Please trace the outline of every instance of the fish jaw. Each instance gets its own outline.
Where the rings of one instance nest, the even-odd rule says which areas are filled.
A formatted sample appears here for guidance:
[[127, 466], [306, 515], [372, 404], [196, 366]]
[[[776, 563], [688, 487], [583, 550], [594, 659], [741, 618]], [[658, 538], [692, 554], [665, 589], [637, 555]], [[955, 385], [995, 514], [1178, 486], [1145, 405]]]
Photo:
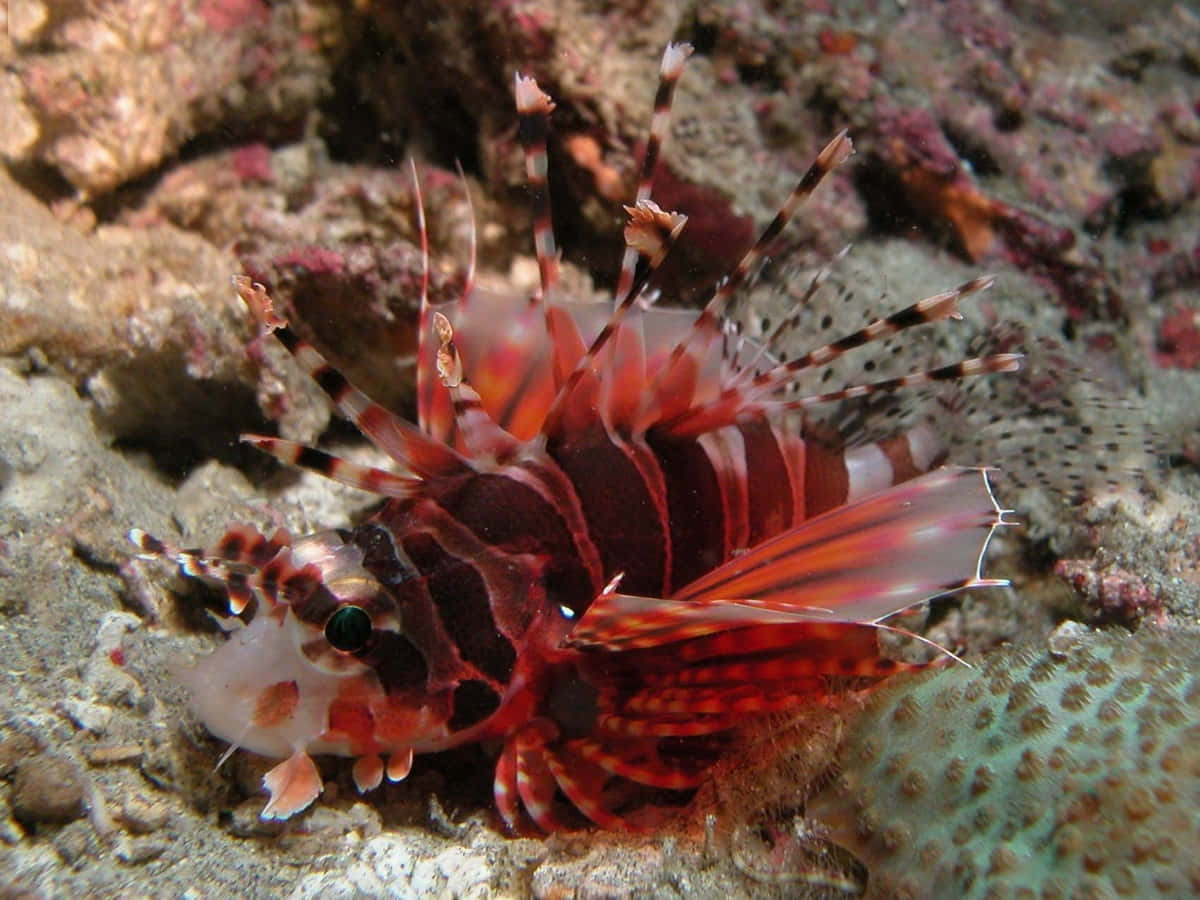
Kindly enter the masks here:
[[283, 606], [273, 613], [256, 616], [249, 624], [235, 629], [216, 650], [177, 673], [191, 693], [191, 710], [213, 735], [231, 743], [231, 750], [241, 748], [281, 761], [264, 775], [262, 782], [270, 797], [260, 816], [265, 820], [284, 820], [306, 809], [324, 789], [319, 771], [310, 754], [326, 754], [354, 757], [353, 779], [360, 794], [378, 788], [385, 776], [390, 783], [403, 780], [411, 769], [414, 752], [408, 737], [426, 732], [441, 733], [436, 709], [412, 709], [390, 704], [378, 682], [367, 671], [330, 672], [311, 663], [298, 648], [296, 634], [303, 636], [303, 628]]
[[286, 758], [318, 741], [327, 728], [329, 708], [338, 691], [340, 678], [310, 666], [298, 651], [287, 626], [287, 620], [261, 614], [244, 627], [234, 630], [226, 641], [179, 674], [189, 691], [191, 710], [214, 736], [267, 757]]

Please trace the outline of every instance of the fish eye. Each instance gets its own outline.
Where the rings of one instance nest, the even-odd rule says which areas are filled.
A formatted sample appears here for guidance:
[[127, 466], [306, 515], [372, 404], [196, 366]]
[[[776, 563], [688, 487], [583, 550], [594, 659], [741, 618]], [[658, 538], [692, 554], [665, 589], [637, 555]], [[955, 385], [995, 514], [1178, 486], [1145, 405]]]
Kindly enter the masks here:
[[340, 608], [332, 614], [325, 625], [324, 634], [329, 644], [339, 651], [355, 653], [365, 648], [372, 634], [372, 623], [369, 614], [359, 606], [348, 605]]

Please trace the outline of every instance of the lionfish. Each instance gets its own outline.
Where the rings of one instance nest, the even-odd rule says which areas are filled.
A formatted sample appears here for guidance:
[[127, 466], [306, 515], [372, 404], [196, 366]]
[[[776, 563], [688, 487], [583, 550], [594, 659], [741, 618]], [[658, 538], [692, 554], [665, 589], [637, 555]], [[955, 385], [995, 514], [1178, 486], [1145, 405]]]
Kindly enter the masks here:
[[309, 806], [323, 789], [312, 754], [353, 756], [353, 779], [360, 792], [406, 777], [416, 755], [488, 740], [501, 746], [494, 773], [494, 803], [510, 829], [529, 819], [546, 832], [562, 828], [572, 808], [602, 828], [636, 827], [670, 798], [690, 798], [746, 720], [822, 701], [919, 665], [887, 658], [878, 647], [881, 620], [940, 594], [997, 583], [981, 576], [982, 555], [1002, 516], [983, 469], [945, 466], [940, 436], [927, 423], [879, 441], [847, 447], [807, 434], [802, 415], [812, 406], [1018, 368], [1018, 355], [996, 354], [812, 396], [787, 391], [797, 375], [901, 330], [957, 316], [958, 301], [992, 284], [982, 277], [916, 303], [785, 362], [771, 340], [733, 334], [724, 321], [729, 304], [805, 199], [853, 150], [845, 131], [823, 148], [772, 221], [699, 312], [653, 305], [652, 277], [684, 229], [686, 216], [657, 207], [650, 195], [673, 92], [691, 47], [672, 43], [663, 54], [654, 111], [614, 300], [574, 303], [560, 286], [547, 183], [546, 136], [553, 103], [532, 77], [516, 76], [515, 99], [532, 201], [540, 288], [531, 295], [486, 292], [470, 276], [459, 300], [434, 307], [428, 299], [428, 242], [414, 170], [418, 227], [425, 264], [419, 318], [417, 425], [372, 402], [291, 329], [262, 285], [235, 278], [240, 297], [359, 430], [396, 464], [389, 472], [286, 440], [249, 434], [244, 440], [285, 461], [386, 498], [363, 523], [301, 537], [236, 525], [210, 550], [179, 550], [135, 528], [129, 535], [140, 551], [226, 590], [238, 628], [187, 674], [195, 712], [211, 733], [238, 747], [283, 760], [262, 779], [271, 796], [261, 816], [284, 820]]

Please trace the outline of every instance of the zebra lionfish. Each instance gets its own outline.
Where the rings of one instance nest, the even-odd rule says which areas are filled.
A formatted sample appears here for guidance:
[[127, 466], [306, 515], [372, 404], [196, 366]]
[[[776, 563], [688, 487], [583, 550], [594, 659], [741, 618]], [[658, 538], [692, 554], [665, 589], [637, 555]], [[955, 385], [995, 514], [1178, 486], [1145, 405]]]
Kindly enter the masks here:
[[263, 777], [270, 796], [262, 817], [285, 819], [310, 806], [323, 787], [311, 754], [350, 755], [361, 792], [405, 777], [417, 755], [486, 740], [500, 744], [493, 793], [501, 817], [513, 829], [527, 818], [546, 831], [562, 828], [572, 807], [603, 828], [644, 823], [673, 791], [683, 800], [701, 784], [739, 722], [870, 685], [910, 665], [882, 656], [877, 643], [881, 619], [939, 594], [994, 583], [979, 573], [989, 537], [1003, 519], [982, 469], [939, 466], [946, 456], [934, 430], [924, 425], [882, 441], [844, 448], [807, 436], [801, 415], [810, 406], [1019, 367], [1019, 356], [1002, 353], [813, 396], [785, 392], [796, 374], [903, 329], [955, 316], [959, 300], [991, 285], [981, 277], [887, 315], [831, 343], [782, 362], [768, 340], [739, 339], [734, 349], [723, 320], [730, 301], [801, 204], [853, 150], [844, 131], [825, 146], [764, 232], [698, 313], [649, 303], [654, 273], [684, 229], [686, 216], [659, 208], [650, 197], [672, 94], [691, 47], [676, 43], [667, 48], [615, 298], [608, 304], [574, 302], [561, 290], [547, 187], [546, 135], [553, 103], [532, 77], [516, 76], [515, 98], [534, 212], [540, 290], [531, 295], [499, 295], [469, 283], [459, 300], [436, 307], [427, 298], [428, 248], [417, 183], [418, 224], [427, 268], [420, 306], [416, 426], [373, 403], [288, 326], [262, 285], [235, 278], [240, 297], [366, 437], [395, 461], [394, 471], [364, 466], [280, 438], [245, 436], [268, 454], [387, 498], [362, 524], [299, 538], [236, 525], [210, 550], [180, 550], [135, 529], [129, 536], [144, 555], [173, 559], [185, 573], [225, 588], [233, 614], [255, 614], [188, 674], [195, 712], [212, 733], [240, 747], [283, 760]]

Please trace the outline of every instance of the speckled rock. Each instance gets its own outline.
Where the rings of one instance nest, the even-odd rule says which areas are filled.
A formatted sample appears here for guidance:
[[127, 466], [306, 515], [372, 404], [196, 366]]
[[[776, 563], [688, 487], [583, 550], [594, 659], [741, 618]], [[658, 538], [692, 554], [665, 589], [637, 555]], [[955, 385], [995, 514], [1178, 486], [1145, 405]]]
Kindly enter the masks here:
[[507, 842], [494, 833], [472, 829], [464, 847], [434, 835], [411, 832], [382, 834], [352, 848], [345, 864], [305, 876], [290, 894], [291, 900], [313, 900], [329, 898], [394, 897], [454, 897], [466, 900], [487, 900], [520, 895], [520, 872], [513, 864], [518, 854], [511, 853]]
[[128, 830], [137, 834], [144, 834], [157, 831], [166, 824], [169, 814], [169, 808], [163, 801], [143, 795], [135, 794], [126, 798], [117, 813], [118, 821]]
[[19, 820], [29, 825], [68, 822], [81, 816], [84, 810], [85, 786], [83, 775], [73, 762], [63, 757], [49, 754], [26, 759], [17, 767], [13, 782], [12, 804], [14, 813]]
[[40, 749], [38, 742], [32, 736], [22, 733], [17, 733], [0, 740], [0, 778], [6, 778], [13, 774], [20, 762], [24, 759], [32, 757], [38, 753]]
[[317, 100], [344, 38], [337, 6], [306, 3], [304, 13], [251, 0], [196, 0], [167, 4], [151, 0], [107, 0], [82, 7], [29, 0], [15, 4], [8, 22], [11, 40], [0, 47], [7, 74], [0, 85], [1, 154], [12, 162], [53, 165], [70, 184], [86, 193], [102, 193], [156, 166], [191, 137], [221, 123], [272, 118], [286, 121], [303, 115]]
[[840, 778], [808, 806], [808, 817], [833, 829], [831, 836], [867, 865], [870, 897], [1009, 896], [1029, 889], [1043, 896], [1185, 896], [1200, 890], [1200, 826], [1195, 811], [1200, 782], [1200, 633], [1164, 633], [1147, 628], [1132, 637], [1122, 632], [1083, 634], [1059, 651], [1008, 650], [989, 656], [979, 669], [954, 668], [883, 688], [848, 733]]
[[605, 846], [601, 843], [580, 854], [562, 856], [539, 865], [532, 877], [532, 894], [538, 900], [631, 900], [635, 897], [669, 896], [665, 890], [664, 855], [661, 848], [651, 845], [618, 849]]
[[112, 435], [161, 448], [177, 434], [211, 454], [231, 442], [230, 415], [246, 429], [262, 422], [256, 404], [301, 439], [311, 439], [328, 422], [328, 408], [318, 401], [278, 410], [272, 400], [285, 391], [292, 397], [316, 400], [317, 392], [271, 347], [256, 361], [247, 347], [254, 334], [229, 283], [239, 264], [232, 256], [199, 237], [167, 225], [152, 229], [107, 224], [86, 235], [59, 221], [37, 197], [0, 168], [0, 355], [27, 357], [34, 368], [67, 375], [91, 397], [97, 416]]

